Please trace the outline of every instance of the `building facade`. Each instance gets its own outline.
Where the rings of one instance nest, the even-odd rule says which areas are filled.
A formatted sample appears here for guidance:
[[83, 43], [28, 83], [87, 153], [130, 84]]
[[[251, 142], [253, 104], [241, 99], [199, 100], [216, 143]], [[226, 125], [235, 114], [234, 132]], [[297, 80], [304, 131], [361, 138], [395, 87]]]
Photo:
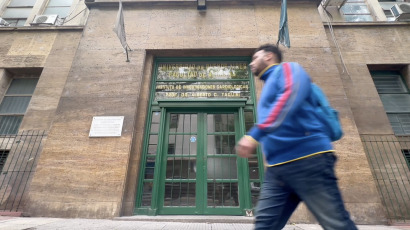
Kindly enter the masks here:
[[[263, 176], [263, 160], [260, 152], [254, 159], [239, 159], [234, 152], [234, 144], [254, 123], [258, 98], [263, 85], [252, 76], [248, 67], [254, 49], [265, 43], [277, 43], [281, 2], [260, 0], [222, 1], [150, 1], [124, 0], [122, 4], [126, 38], [130, 50], [125, 51], [113, 30], [119, 9], [118, 1], [101, 0], [73, 1], [24, 1], [2, 0], [0, 16], [6, 22], [0, 28], [0, 77], [1, 91], [0, 118], [2, 169], [0, 190], [3, 194], [2, 211], [16, 211], [33, 216], [97, 218], [137, 215], [235, 215], [252, 216]], [[408, 122], [410, 101], [408, 87], [410, 56], [410, 23], [406, 21], [406, 2], [349, 1], [307, 1], [291, 0], [287, 2], [291, 49], [283, 48], [285, 61], [300, 62], [327, 94], [332, 105], [339, 110], [345, 134], [342, 140], [334, 143], [339, 158], [336, 169], [344, 199], [353, 219], [359, 224], [380, 224], [410, 220], [409, 171]], [[316, 222], [303, 203], [291, 217], [292, 222]], [[399, 16], [386, 9], [390, 6], [399, 9]]]

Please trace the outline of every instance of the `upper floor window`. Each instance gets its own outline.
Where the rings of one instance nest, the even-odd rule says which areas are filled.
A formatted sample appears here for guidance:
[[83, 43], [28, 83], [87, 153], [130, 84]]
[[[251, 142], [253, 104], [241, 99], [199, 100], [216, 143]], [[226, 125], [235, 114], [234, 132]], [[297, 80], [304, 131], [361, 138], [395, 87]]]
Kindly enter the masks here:
[[353, 22], [368, 21], [373, 21], [373, 18], [369, 10], [365, 0], [347, 0], [345, 4], [341, 7], [341, 11], [344, 17], [345, 21]]
[[393, 71], [372, 71], [371, 74], [377, 90], [394, 132], [397, 135], [406, 135], [410, 134], [410, 93], [408, 88], [404, 82], [399, 72]]
[[17, 134], [22, 120], [24, 116], [38, 81], [38, 78], [17, 78], [13, 79], [9, 87], [0, 104], [0, 135], [12, 135]]
[[36, 1], [37, 0], [11, 0], [1, 17], [5, 20], [11, 25], [8, 26], [22, 26], [26, 23], [27, 19], [30, 14], [33, 7]]
[[58, 15], [60, 19], [61, 18], [65, 18], [69, 15], [71, 4], [72, 6], [73, 0], [50, 0], [43, 14], [48, 15]]

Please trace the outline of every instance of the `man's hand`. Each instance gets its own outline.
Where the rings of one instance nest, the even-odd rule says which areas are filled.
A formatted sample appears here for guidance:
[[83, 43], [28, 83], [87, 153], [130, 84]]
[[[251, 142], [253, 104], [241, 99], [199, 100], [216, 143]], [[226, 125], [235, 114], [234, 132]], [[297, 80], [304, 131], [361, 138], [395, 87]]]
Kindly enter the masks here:
[[255, 155], [256, 149], [258, 145], [258, 142], [249, 137], [244, 136], [244, 137], [240, 138], [242, 139], [237, 143], [236, 148], [236, 152], [240, 157], [247, 158], [254, 157]]

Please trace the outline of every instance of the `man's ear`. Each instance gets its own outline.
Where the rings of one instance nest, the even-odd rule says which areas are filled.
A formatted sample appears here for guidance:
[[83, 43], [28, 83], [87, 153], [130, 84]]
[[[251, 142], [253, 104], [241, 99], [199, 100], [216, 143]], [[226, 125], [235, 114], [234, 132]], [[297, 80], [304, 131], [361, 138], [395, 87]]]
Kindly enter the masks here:
[[275, 58], [272, 52], [266, 52], [264, 57], [265, 61], [270, 62]]

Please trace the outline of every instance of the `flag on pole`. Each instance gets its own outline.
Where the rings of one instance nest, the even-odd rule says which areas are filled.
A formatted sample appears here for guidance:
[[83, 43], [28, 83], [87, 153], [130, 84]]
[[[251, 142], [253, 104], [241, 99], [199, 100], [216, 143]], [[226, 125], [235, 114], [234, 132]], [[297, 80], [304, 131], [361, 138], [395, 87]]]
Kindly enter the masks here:
[[290, 48], [290, 43], [288, 26], [287, 11], [287, 0], [282, 0], [281, 9], [280, 19], [279, 28], [278, 45], [279, 43], [281, 44], [288, 48]]
[[123, 13], [123, 9], [121, 0], [119, 0], [119, 8], [115, 25], [113, 30], [117, 35], [122, 45], [126, 52], [129, 47], [126, 41], [126, 37], [125, 30]]

